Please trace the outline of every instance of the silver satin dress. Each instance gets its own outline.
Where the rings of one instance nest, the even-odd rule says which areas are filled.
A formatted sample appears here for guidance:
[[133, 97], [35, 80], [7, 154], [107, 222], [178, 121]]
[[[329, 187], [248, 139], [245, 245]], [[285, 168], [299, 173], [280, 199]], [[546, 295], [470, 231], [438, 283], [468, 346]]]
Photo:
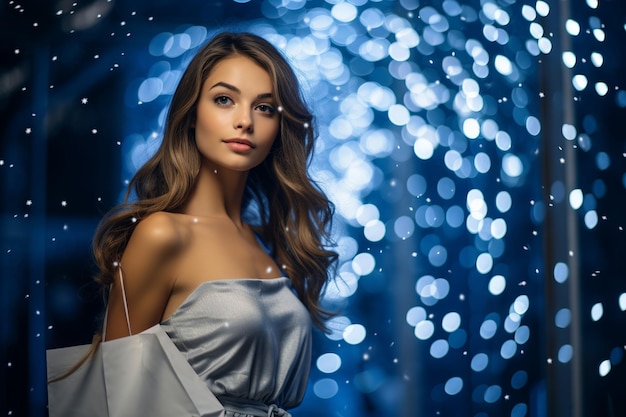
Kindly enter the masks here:
[[161, 323], [162, 327], [211, 391], [224, 406], [226, 416], [238, 417], [251, 416], [289, 416], [284, 410], [297, 406], [303, 399], [309, 374], [311, 358], [311, 320], [308, 311], [297, 297], [288, 277], [272, 279], [231, 279], [206, 282], [200, 285], [170, 317]]

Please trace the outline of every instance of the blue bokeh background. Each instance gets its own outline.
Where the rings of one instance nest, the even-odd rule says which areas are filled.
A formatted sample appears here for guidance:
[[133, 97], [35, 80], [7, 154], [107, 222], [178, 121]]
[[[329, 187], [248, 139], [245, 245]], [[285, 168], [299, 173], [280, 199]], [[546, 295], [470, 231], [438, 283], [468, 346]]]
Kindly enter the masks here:
[[220, 30], [250, 30], [271, 40], [294, 65], [317, 119], [319, 138], [310, 172], [336, 205], [335, 237], [340, 254], [339, 279], [327, 288], [323, 303], [341, 313], [330, 322], [331, 334], [316, 333], [311, 377], [304, 403], [293, 411], [294, 416], [625, 416], [626, 282], [623, 271], [626, 171], [624, 58], [620, 52], [626, 37], [624, 6], [618, 1], [442, 0], [334, 0], [114, 1], [110, 0], [18, 2], [11, 0], [0, 6], [2, 23], [0, 101], [2, 113], [0, 229], [0, 415], [45, 416], [45, 349], [88, 342], [97, 327], [103, 301], [91, 279], [95, 271], [88, 246], [100, 216], [121, 199], [126, 182], [159, 143], [165, 112], [180, 73], [198, 46]]

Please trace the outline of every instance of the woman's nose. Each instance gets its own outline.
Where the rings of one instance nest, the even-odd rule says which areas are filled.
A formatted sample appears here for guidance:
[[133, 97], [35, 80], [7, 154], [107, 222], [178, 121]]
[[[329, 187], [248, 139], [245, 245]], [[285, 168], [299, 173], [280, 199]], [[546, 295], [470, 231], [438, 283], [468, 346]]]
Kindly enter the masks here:
[[237, 112], [235, 120], [235, 128], [250, 132], [252, 131], [252, 127], [253, 125], [251, 113], [248, 109], [242, 109]]

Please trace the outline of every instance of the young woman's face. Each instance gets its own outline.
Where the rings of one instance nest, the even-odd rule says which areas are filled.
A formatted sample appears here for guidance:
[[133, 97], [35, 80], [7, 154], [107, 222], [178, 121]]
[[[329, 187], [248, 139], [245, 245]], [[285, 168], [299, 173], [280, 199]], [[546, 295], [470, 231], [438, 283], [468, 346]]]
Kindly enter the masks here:
[[279, 115], [275, 100], [271, 78], [266, 70], [249, 58], [236, 55], [218, 62], [203, 84], [197, 108], [195, 127], [196, 144], [203, 158], [203, 163], [209, 163], [212, 167], [237, 171], [248, 171], [261, 163], [269, 153], [279, 128]]

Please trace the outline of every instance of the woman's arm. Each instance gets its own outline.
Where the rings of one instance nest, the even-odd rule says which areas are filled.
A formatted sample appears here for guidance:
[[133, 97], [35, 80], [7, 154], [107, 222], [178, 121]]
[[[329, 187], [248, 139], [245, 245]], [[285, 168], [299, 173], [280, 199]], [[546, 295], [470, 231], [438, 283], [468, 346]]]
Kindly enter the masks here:
[[[167, 304], [175, 279], [172, 272], [175, 257], [182, 245], [179, 230], [172, 215], [164, 212], [156, 212], [139, 222], [131, 236], [120, 262], [132, 334], [137, 334], [160, 322], [164, 310]], [[120, 283], [119, 270], [116, 270], [113, 287], [110, 292], [106, 333], [106, 340], [111, 340], [129, 335]]]

